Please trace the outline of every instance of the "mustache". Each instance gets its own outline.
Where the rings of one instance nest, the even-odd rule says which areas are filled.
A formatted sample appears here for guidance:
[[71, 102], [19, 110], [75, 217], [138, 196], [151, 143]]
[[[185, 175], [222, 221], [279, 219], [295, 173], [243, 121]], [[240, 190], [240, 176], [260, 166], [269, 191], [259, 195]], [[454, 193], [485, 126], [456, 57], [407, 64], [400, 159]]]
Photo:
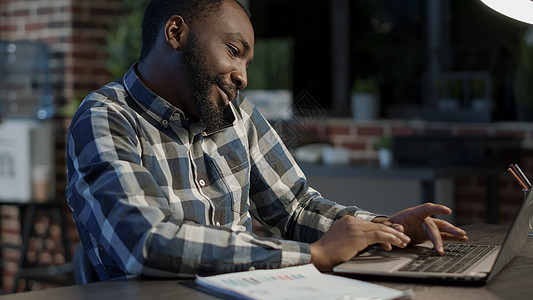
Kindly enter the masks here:
[[[218, 85], [228, 92], [229, 92], [236, 97], [237, 95], [238, 90], [236, 85], [230, 82], [226, 82], [223, 80], [221, 75], [215, 75], [214, 79], [213, 81]], [[232, 100], [234, 99], [229, 99]]]

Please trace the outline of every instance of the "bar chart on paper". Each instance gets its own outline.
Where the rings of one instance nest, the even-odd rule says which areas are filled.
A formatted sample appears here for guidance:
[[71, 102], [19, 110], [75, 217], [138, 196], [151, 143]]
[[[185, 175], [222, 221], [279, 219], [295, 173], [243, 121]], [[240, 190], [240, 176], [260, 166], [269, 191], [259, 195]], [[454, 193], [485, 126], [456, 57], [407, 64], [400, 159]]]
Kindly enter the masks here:
[[255, 277], [240, 277], [232, 279], [224, 279], [220, 281], [224, 283], [232, 286], [244, 288], [252, 287], [266, 283], [272, 283], [285, 281], [290, 280], [294, 281], [303, 279], [308, 278], [303, 274], [285, 274], [283, 275], [271, 275]]
[[197, 276], [196, 283], [212, 292], [240, 299], [337, 299], [341, 298], [352, 299], [368, 298], [375, 299], [395, 299], [405, 295], [405, 292], [361, 281], [333, 275], [322, 274], [311, 264], [287, 268], [241, 272], [205, 277]]

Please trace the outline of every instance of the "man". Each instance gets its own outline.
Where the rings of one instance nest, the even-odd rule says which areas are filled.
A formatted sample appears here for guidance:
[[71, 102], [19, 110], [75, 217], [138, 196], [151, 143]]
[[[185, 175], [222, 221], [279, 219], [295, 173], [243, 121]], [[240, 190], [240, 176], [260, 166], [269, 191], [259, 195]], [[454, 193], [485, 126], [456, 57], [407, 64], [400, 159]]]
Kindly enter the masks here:
[[[377, 243], [388, 249], [431, 239], [442, 254], [442, 239], [467, 240], [466, 232], [444, 221], [433, 219], [430, 215], [452, 213], [449, 209], [441, 205], [428, 204], [403, 211], [389, 218], [372, 214], [355, 207], [344, 207], [327, 200], [307, 186], [305, 177], [273, 129], [257, 110], [239, 93], [247, 84], [246, 69], [253, 59], [254, 34], [247, 12], [236, 0], [153, 0], [147, 8], [143, 22], [143, 47], [140, 59], [122, 78], [88, 95], [72, 120], [67, 143], [68, 186], [65, 193], [83, 244], [100, 278], [105, 280], [144, 275], [161, 277], [203, 275], [263, 268], [275, 268], [312, 263], [324, 272], [351, 258], [369, 245]], [[285, 239], [264, 239], [251, 234], [252, 215], [269, 230]]]

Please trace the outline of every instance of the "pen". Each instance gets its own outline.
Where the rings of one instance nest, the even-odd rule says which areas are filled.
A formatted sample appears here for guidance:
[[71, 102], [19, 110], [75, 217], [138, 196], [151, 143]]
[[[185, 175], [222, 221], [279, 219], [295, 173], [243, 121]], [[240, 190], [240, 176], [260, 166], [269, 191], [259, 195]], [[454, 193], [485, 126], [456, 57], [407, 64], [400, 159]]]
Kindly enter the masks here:
[[529, 186], [526, 181], [522, 176], [518, 170], [516, 166], [516, 164], [510, 164], [509, 167], [511, 168], [512, 172], [516, 179], [520, 181], [521, 183], [527, 187], [529, 187]]
[[527, 177], [525, 175], [517, 164], [514, 164], [514, 165], [522, 177], [525, 181], [528, 187], [531, 187], [531, 184]]
[[529, 188], [526, 183], [521, 180], [520, 178], [514, 171], [510, 166], [508, 169], [508, 170], [515, 178], [523, 188], [524, 189], [529, 191]]

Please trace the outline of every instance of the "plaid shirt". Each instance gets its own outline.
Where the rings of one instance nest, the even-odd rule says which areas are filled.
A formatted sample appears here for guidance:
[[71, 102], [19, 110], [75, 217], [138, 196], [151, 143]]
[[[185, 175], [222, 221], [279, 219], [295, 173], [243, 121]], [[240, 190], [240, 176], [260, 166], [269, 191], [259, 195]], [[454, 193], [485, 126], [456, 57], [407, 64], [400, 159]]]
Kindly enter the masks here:
[[[345, 207], [324, 199], [318, 192], [307, 186], [306, 178], [274, 130], [254, 106], [240, 95], [230, 103], [232, 121], [226, 128], [213, 133], [206, 133], [202, 123], [185, 117], [181, 111], [153, 93], [140, 81], [132, 67], [121, 80], [109, 84], [87, 96], [74, 116], [68, 133], [67, 152], [68, 184], [66, 190], [67, 200], [84, 246], [100, 278], [106, 280], [144, 275], [162, 277], [180, 277], [240, 271], [256, 268], [277, 268], [310, 263], [309, 244], [321, 237], [340, 216], [348, 213], [370, 221], [375, 216], [356, 207]], [[253, 215], [267, 229], [284, 239], [260, 238], [251, 233]]]

